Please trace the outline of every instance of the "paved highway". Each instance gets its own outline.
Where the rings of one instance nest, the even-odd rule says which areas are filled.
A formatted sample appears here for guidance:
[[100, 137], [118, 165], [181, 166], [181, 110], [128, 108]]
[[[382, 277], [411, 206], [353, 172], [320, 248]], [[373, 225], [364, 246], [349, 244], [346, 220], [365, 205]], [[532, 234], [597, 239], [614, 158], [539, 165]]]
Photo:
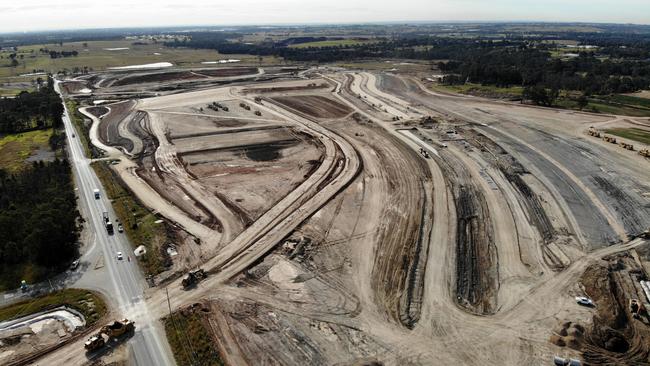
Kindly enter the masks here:
[[[144, 292], [146, 284], [143, 276], [133, 255], [132, 247], [124, 233], [119, 233], [115, 224], [115, 234], [109, 235], [104, 225], [102, 213], [108, 211], [111, 221], [115, 222], [116, 216], [101, 184], [90, 164], [90, 160], [84, 156], [82, 145], [70, 120], [66, 106], [63, 118], [69, 148], [70, 160], [78, 187], [78, 191], [81, 202], [87, 207], [89, 216], [85, 218], [87, 227], [95, 233], [95, 244], [103, 254], [105, 266], [108, 272], [111, 283], [101, 285], [112, 296], [112, 300], [119, 308], [115, 310], [116, 316], [135, 320], [136, 327], [135, 335], [128, 341], [133, 364], [147, 366], [174, 365], [174, 360], [170, 350], [161, 324], [156, 318], [151, 316], [144, 298]], [[93, 193], [94, 188], [100, 189], [100, 199], [95, 199]], [[117, 251], [124, 253], [124, 260], [117, 260]], [[59, 81], [55, 87], [61, 96]], [[127, 260], [130, 255], [131, 261]]]

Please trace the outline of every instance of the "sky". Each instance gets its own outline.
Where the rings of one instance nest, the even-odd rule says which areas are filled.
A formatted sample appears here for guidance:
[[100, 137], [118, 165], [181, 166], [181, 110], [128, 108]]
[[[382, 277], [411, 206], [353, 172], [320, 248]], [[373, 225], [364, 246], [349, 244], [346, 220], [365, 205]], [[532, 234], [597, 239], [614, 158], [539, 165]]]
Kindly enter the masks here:
[[48, 0], [0, 0], [0, 32], [64, 29], [205, 25], [224, 25], [338, 23], [348, 23], [428, 21], [535, 21], [568, 22], [597, 22], [650, 24], [650, 0], [398, 0], [233, 0], [229, 1], [217, 0]]

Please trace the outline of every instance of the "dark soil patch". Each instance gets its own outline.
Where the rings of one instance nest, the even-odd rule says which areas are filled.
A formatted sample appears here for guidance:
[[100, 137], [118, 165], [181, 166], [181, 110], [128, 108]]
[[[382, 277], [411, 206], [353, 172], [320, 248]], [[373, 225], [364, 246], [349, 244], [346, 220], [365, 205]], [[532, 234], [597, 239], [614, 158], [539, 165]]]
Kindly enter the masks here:
[[244, 68], [230, 68], [214, 69], [198, 70], [195, 72], [206, 76], [215, 77], [228, 77], [245, 75], [254, 74], [258, 72], [258, 68], [249, 67]]
[[109, 112], [108, 108], [100, 106], [96, 106], [98, 107], [88, 107], [86, 110], [90, 113], [99, 118], [100, 117], [105, 114]]
[[290, 87], [280, 87], [260, 88], [256, 88], [244, 89], [243, 93], [258, 93], [262, 94], [267, 93], [274, 93], [295, 91], [312, 90], [331, 87], [328, 83], [316, 84], [314, 83], [309, 85]]
[[144, 83], [157, 82], [161, 82], [179, 80], [184, 80], [203, 79], [203, 77], [187, 71], [182, 71], [178, 72], [168, 72], [164, 73], [144, 74], [137, 75], [127, 76], [118, 80], [114, 82], [111, 86], [121, 86]]
[[271, 99], [286, 106], [313, 117], [320, 118], [343, 118], [352, 112], [352, 109], [334, 100], [323, 96], [315, 95], [304, 95], [300, 96], [275, 97]]
[[256, 146], [246, 149], [245, 153], [248, 158], [255, 161], [271, 161], [279, 159], [281, 156], [281, 150], [291, 144], [283, 141], [279, 143], [274, 143]]

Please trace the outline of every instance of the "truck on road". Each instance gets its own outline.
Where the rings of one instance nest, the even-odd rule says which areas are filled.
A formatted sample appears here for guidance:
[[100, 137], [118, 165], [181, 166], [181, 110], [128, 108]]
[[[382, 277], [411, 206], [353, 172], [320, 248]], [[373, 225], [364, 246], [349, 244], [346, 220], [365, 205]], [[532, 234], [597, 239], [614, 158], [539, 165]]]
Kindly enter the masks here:
[[100, 197], [100, 190], [98, 189], [94, 189], [93, 192], [95, 199], [99, 199]]
[[103, 212], [103, 220], [107, 231], [109, 235], [111, 235], [115, 232], [114, 231], [113, 225], [109, 218], [108, 212]]

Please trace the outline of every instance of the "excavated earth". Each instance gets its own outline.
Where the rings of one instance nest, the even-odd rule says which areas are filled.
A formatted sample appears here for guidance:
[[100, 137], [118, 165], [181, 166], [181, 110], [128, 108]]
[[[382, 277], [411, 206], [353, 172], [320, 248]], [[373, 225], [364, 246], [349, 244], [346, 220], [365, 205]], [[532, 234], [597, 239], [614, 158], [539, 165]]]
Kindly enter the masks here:
[[[313, 74], [276, 69], [239, 68], [159, 72], [109, 73], [84, 79], [85, 84], [121, 100], [92, 111], [101, 143], [118, 148], [122, 162], [112, 167], [142, 202], [174, 224], [178, 252], [164, 282], [174, 308], [198, 312], [226, 364], [394, 365], [429, 364], [487, 365], [551, 364], [554, 356], [578, 358], [590, 364], [648, 364], [648, 318], [633, 319], [627, 306], [631, 298], [649, 302], [638, 283], [648, 277], [650, 245], [641, 235], [650, 225], [650, 159], [587, 135], [587, 129], [631, 124], [649, 130], [647, 121], [514, 104], [506, 102], [434, 92], [423, 83], [427, 75], [316, 70]], [[183, 291], [177, 278], [196, 267], [203, 267], [211, 274], [193, 290]], [[151, 312], [163, 316], [168, 312], [165, 289], [152, 288], [146, 294]], [[123, 98], [124, 86], [145, 94], [173, 84], [176, 89], [148, 98]], [[595, 302], [593, 309], [576, 304], [575, 296], [590, 296]]]

